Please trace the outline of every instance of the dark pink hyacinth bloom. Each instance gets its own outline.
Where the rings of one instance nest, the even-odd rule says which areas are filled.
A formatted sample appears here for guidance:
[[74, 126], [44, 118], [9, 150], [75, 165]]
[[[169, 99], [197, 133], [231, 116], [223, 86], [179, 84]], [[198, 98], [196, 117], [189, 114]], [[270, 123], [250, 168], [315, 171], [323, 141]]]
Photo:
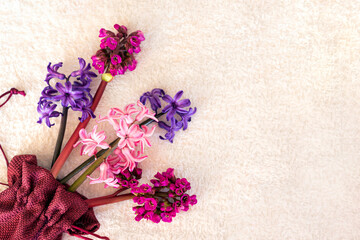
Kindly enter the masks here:
[[99, 37], [102, 38], [100, 42], [100, 47], [101, 49], [97, 51], [95, 55], [91, 57], [93, 61], [93, 67], [98, 70], [100, 74], [101, 74], [108, 70], [112, 76], [120, 75], [124, 74], [127, 70], [132, 71], [136, 68], [137, 62], [134, 56], [135, 53], [139, 53], [141, 50], [140, 46], [141, 42], [145, 40], [143, 33], [140, 31], [136, 31], [128, 35], [126, 27], [115, 24], [114, 27], [117, 31], [117, 33], [107, 30], [103, 28], [99, 30]]
[[136, 196], [132, 199], [136, 203], [140, 205], [133, 208], [136, 215], [135, 220], [139, 221], [142, 219], [150, 220], [155, 223], [159, 223], [162, 219], [163, 222], [172, 222], [173, 218], [181, 211], [188, 211], [190, 205], [195, 205], [197, 202], [196, 195], [189, 196], [186, 192], [191, 189], [190, 184], [185, 178], [176, 178], [174, 174], [174, 169], [170, 168], [165, 172], [156, 174], [154, 179], [150, 182], [154, 184], [154, 188], [147, 184], [144, 184], [139, 187], [132, 187], [131, 192]]

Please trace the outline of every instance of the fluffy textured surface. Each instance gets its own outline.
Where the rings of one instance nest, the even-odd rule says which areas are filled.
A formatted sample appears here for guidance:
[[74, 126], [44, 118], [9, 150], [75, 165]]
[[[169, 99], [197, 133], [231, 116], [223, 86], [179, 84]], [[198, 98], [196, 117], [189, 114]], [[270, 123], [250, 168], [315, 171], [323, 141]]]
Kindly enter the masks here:
[[[156, 172], [174, 166], [177, 174], [188, 178], [193, 187], [192, 192], [198, 194], [198, 204], [188, 212], [180, 214], [171, 224], [162, 223], [157, 225], [149, 222], [135, 222], [130, 202], [98, 207], [95, 211], [102, 225], [98, 233], [117, 239], [360, 239], [360, 233], [360, 137], [359, 116], [360, 80], [360, 4], [355, 1], [229, 1], [144, 1], [0, 1], [1, 51], [0, 65], [1, 79], [0, 91], [4, 92], [13, 87], [26, 91], [27, 97], [15, 96], [0, 112], [0, 141], [9, 156], [29, 153], [37, 155], [40, 166], [49, 167], [59, 123], [51, 129], [37, 123], [36, 104], [44, 84], [47, 62], [64, 62], [63, 70], [69, 73], [78, 66], [77, 57], [82, 56], [88, 61], [99, 45], [98, 30], [102, 27], [110, 29], [114, 23], [124, 24], [131, 30], [141, 29], [147, 38], [138, 57], [138, 68], [133, 72], [117, 78], [109, 85], [96, 113], [103, 114], [111, 107], [121, 107], [136, 100], [144, 92], [156, 87], [162, 88], [172, 95], [181, 89], [199, 110], [187, 130], [177, 135], [173, 144], [159, 140], [160, 128], [153, 137], [153, 147], [147, 151], [149, 158], [142, 164], [145, 179], [149, 179]], [[85, 184], [79, 190], [89, 198], [111, 192], [100, 185], [92, 186]], [[77, 148], [71, 155], [59, 177], [64, 175], [86, 158], [80, 156]], [[70, 113], [66, 139], [76, 126], [78, 115]], [[0, 180], [6, 181], [6, 162], [1, 162]], [[75, 239], [68, 235], [63, 239]], [[92, 86], [97, 87], [99, 79]]]

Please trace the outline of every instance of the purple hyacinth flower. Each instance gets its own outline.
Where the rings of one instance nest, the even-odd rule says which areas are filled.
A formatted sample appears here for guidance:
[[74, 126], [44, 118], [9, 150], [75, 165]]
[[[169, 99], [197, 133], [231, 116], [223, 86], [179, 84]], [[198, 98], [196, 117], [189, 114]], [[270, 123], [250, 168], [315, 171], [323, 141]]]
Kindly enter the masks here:
[[179, 91], [174, 97], [173, 99], [170, 95], [165, 95], [162, 99], [167, 102], [169, 103], [162, 111], [163, 113], [167, 113], [166, 118], [168, 120], [169, 120], [174, 117], [175, 113], [184, 114], [188, 112], [184, 107], [186, 107], [190, 106], [191, 103], [189, 99], [185, 99], [181, 100], [180, 99], [183, 94], [183, 91]]
[[196, 107], [193, 109], [190, 107], [187, 113], [183, 114], [178, 114], [180, 115], [182, 119], [181, 121], [183, 125], [183, 130], [186, 130], [188, 126], [188, 122], [192, 121], [191, 120], [192, 115], [194, 115], [195, 114], [197, 109]]
[[144, 105], [145, 105], [146, 101], [149, 100], [152, 110], [154, 110], [156, 112], [158, 108], [161, 108], [161, 103], [160, 98], [163, 98], [165, 94], [164, 90], [157, 88], [156, 88], [151, 91], [152, 92], [147, 92], [143, 94], [140, 98], [140, 102]]
[[164, 129], [169, 132], [167, 132], [164, 137], [160, 136], [160, 139], [164, 140], [168, 140], [172, 143], [173, 143], [174, 135], [175, 137], [175, 132], [181, 129], [182, 127], [182, 122], [178, 122], [174, 117], [172, 118], [171, 119], [171, 126], [168, 125], [164, 122], [160, 121], [158, 124], [159, 127]]
[[60, 94], [60, 95], [54, 97], [54, 100], [59, 101], [60, 99], [63, 107], [68, 107], [69, 105], [73, 107], [76, 107], [76, 103], [75, 100], [82, 98], [84, 95], [85, 94], [81, 91], [73, 90], [73, 88], [71, 82], [65, 82], [64, 86], [59, 82], [55, 84], [56, 88]]
[[90, 81], [93, 80], [91, 79], [98, 76], [93, 72], [89, 70], [91, 70], [90, 62], [86, 67], [86, 63], [84, 59], [82, 58], [78, 58], [79, 60], [80, 69], [71, 73], [71, 76], [74, 77], [80, 76], [80, 80], [82, 79]]
[[40, 101], [45, 100], [51, 100], [55, 97], [58, 92], [58, 91], [49, 85], [50, 86], [45, 87], [42, 92], [41, 94]]
[[64, 74], [57, 72], [60, 67], [62, 67], [62, 62], [55, 64], [52, 67], [50, 62], [47, 67], [48, 72], [49, 72], [46, 77], [45, 81], [49, 86], [49, 81], [53, 78], [57, 78], [61, 80], [65, 79], [67, 77]]
[[56, 106], [57, 106], [56, 104], [52, 104], [52, 102], [49, 102], [45, 100], [41, 101], [38, 104], [37, 110], [40, 115], [40, 117], [37, 123], [41, 124], [43, 119], [45, 119], [46, 124], [49, 128], [55, 124], [50, 124], [50, 118], [53, 117], [57, 117], [62, 113], [55, 111]]
[[83, 116], [79, 117], [79, 119], [82, 123], [84, 121], [89, 117], [95, 118], [96, 117], [92, 110], [91, 111], [92, 101], [91, 95], [88, 96], [91, 98], [82, 98], [75, 100], [75, 105], [71, 108], [75, 111], [81, 111]]

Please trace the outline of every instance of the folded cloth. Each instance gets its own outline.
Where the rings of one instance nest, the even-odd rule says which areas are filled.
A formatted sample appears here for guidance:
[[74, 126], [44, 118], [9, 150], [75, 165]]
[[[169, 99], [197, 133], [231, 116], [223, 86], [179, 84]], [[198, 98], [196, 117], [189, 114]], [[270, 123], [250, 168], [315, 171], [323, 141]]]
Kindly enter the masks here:
[[[64, 232], [71, 234], [80, 235], [86, 232], [94, 233], [100, 226], [91, 207], [90, 209], [85, 200], [86, 198], [75, 192], [70, 192], [66, 191], [65, 186], [58, 182], [49, 171], [37, 165], [36, 155], [20, 155], [14, 157], [11, 161], [8, 168], [8, 182], [9, 188], [0, 193], [0, 239], [23, 240], [59, 240]], [[78, 228], [82, 229], [87, 231], [79, 231]], [[76, 229], [72, 227], [76, 225]]]

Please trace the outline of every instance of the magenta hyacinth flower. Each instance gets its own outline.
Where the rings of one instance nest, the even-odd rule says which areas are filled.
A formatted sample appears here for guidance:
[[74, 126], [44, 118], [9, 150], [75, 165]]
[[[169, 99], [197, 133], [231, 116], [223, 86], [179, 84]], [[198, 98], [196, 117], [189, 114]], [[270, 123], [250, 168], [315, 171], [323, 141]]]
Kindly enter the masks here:
[[136, 215], [135, 220], [139, 221], [142, 219], [150, 220], [155, 223], [159, 223], [162, 219], [163, 222], [171, 222], [179, 211], [188, 211], [190, 206], [197, 204], [196, 194], [191, 196], [186, 193], [191, 187], [189, 182], [184, 178], [176, 178], [173, 173], [174, 169], [170, 168], [165, 172], [156, 174], [154, 179], [150, 180], [154, 184], [154, 188], [147, 184], [144, 184], [139, 187], [133, 187], [130, 192], [136, 196], [132, 200], [139, 205], [133, 208]]
[[139, 31], [134, 32], [128, 35], [126, 27], [115, 24], [114, 27], [117, 31], [117, 33], [107, 30], [103, 28], [99, 30], [99, 37], [102, 38], [100, 42], [100, 50], [97, 51], [95, 55], [91, 57], [93, 61], [93, 67], [98, 70], [102, 74], [107, 68], [112, 76], [120, 75], [124, 74], [128, 70], [132, 71], [136, 68], [137, 62], [134, 56], [135, 53], [139, 53], [141, 51], [140, 47], [140, 43], [145, 40], [143, 33]]
[[107, 37], [106, 44], [109, 48], [109, 49], [114, 50], [115, 50], [116, 47], [118, 43], [119, 42], [115, 41], [117, 40], [111, 37], [109, 37], [108, 39]]
[[152, 211], [156, 209], [157, 205], [157, 201], [155, 199], [151, 198], [147, 199], [144, 205], [145, 209], [145, 210], [150, 211]]
[[120, 56], [115, 54], [114, 53], [111, 57], [111, 63], [114, 65], [120, 64], [122, 60]]

